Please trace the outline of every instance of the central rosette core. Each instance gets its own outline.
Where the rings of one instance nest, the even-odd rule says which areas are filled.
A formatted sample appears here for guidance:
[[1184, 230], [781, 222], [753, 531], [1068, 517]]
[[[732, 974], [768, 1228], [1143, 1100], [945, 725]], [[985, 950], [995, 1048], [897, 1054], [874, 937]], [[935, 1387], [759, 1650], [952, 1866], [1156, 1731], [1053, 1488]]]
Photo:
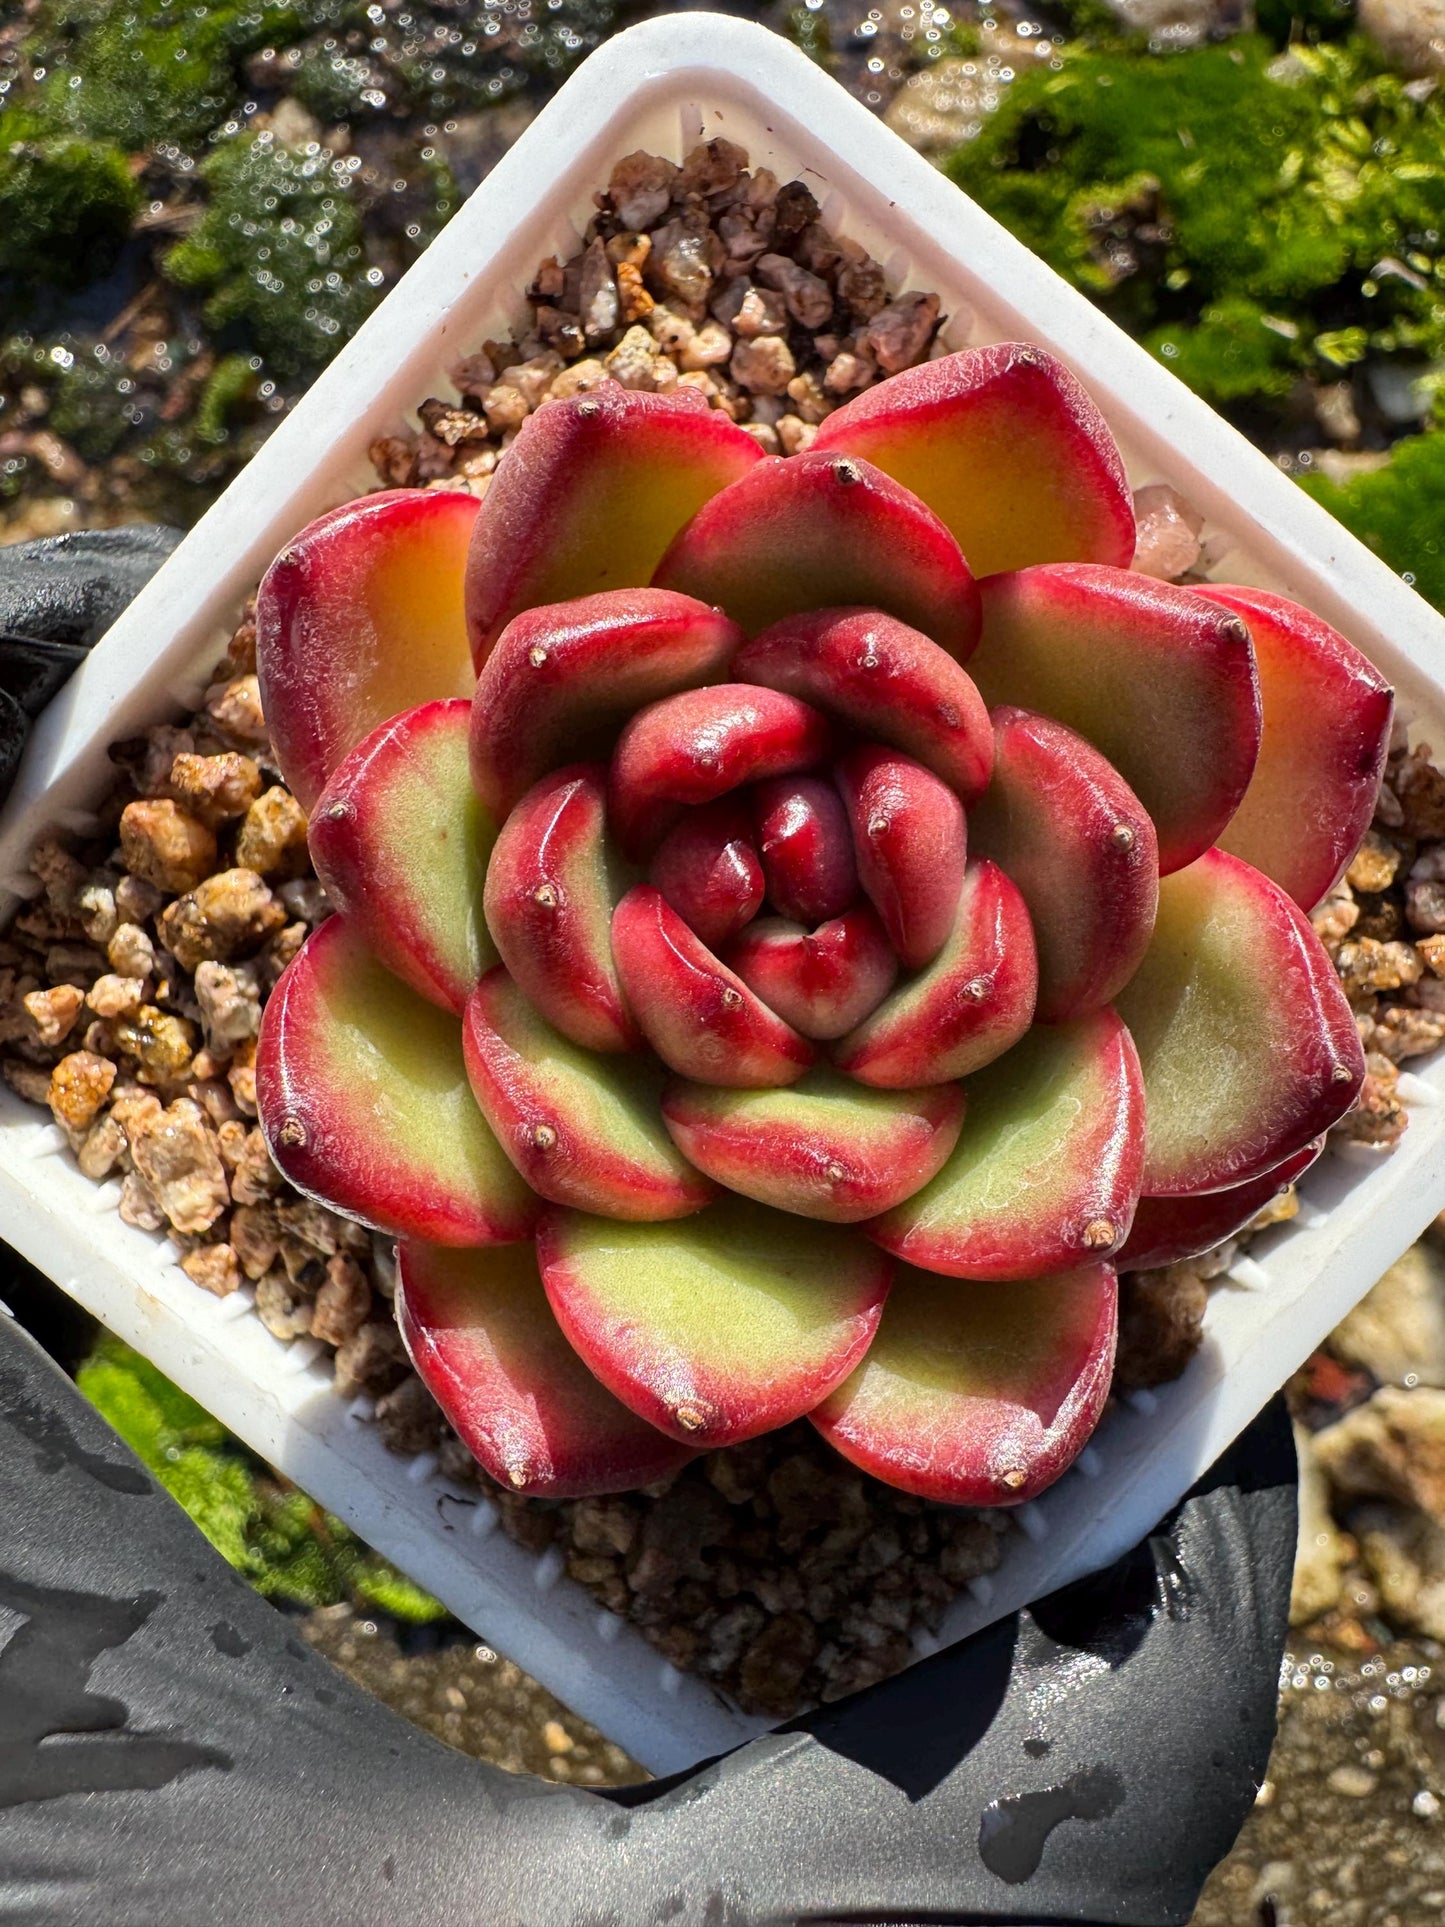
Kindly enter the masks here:
[[[1003, 1053], [1031, 1026], [1039, 977], [1030, 919], [1020, 890], [988, 856], [969, 861], [966, 809], [990, 785], [995, 730], [974, 682], [953, 655], [895, 616], [860, 607], [786, 616], [750, 638], [712, 605], [669, 589], [610, 592], [516, 618], [483, 667], [469, 747], [474, 785], [502, 821], [487, 869], [484, 913], [502, 964], [474, 995], [467, 1017], [469, 1062], [481, 1107], [536, 1189], [555, 1201], [626, 1217], [664, 1217], [696, 1210], [705, 1180], [803, 1215], [843, 1222], [871, 1218], [908, 1198], [939, 1170], [955, 1145], [964, 1110], [958, 1080]], [[549, 1105], [558, 1065], [538, 1065], [536, 1017], [584, 1052], [651, 1057], [671, 1076], [654, 1092], [667, 1132], [689, 1167], [631, 1197], [597, 1175], [615, 1146], [576, 1143], [601, 1121], [585, 1104]], [[555, 743], [589, 741], [605, 753], [531, 779]]]

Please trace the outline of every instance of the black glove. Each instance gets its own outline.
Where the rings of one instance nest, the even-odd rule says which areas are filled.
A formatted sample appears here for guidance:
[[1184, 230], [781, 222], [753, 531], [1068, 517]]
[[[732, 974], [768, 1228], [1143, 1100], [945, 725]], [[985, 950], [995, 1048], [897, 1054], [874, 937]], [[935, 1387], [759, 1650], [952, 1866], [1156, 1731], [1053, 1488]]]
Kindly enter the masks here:
[[[0, 1317], [0, 1926], [245, 1927], [274, 1918], [290, 1927], [572, 1927], [669, 1922], [681, 1927], [757, 1927], [780, 1922], [1109, 1922], [1151, 1927], [1188, 1922], [1203, 1880], [1234, 1840], [1268, 1760], [1295, 1542], [1294, 1458], [1287, 1419], [1279, 1402], [1129, 1558], [873, 1688], [669, 1781], [603, 1794], [515, 1778], [444, 1749], [335, 1674], [228, 1568], [26, 1334]], [[150, 570], [123, 530], [125, 561], [113, 573], [98, 553], [118, 538], [73, 538], [0, 553], [0, 630], [86, 641]], [[79, 574], [49, 574], [80, 551]]]
[[8, 795], [33, 722], [87, 652], [181, 540], [181, 532], [165, 527], [133, 526], [108, 530], [79, 532], [0, 548], [0, 803]]
[[758, 1927], [777, 1922], [1183, 1922], [1248, 1810], [1269, 1754], [1294, 1542], [1294, 1462], [1288, 1420], [1277, 1403], [1171, 1517], [1127, 1559], [869, 1690], [672, 1779], [608, 1795], [517, 1778], [443, 1748], [335, 1673], [221, 1560], [19, 1325], [0, 1319], [0, 1643], [0, 1921], [66, 1927], [367, 1927], [573, 1927], [665, 1922], [681, 1927]]

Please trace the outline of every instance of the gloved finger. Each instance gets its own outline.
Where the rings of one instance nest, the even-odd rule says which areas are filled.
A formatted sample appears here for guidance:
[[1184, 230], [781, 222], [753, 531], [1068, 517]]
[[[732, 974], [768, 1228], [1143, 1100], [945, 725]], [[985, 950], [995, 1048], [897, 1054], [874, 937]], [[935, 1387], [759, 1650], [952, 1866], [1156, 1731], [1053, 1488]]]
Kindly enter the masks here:
[[9, 793], [32, 723], [90, 649], [181, 540], [181, 531], [155, 526], [130, 526], [108, 530], [86, 531], [0, 547], [0, 802]]

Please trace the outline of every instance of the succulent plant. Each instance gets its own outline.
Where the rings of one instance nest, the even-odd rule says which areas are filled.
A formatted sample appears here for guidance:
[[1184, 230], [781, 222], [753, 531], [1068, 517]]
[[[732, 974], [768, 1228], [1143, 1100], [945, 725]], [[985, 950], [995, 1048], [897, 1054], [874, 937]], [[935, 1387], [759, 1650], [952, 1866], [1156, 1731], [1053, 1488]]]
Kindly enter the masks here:
[[848, 1459], [909, 1492], [954, 1503], [1011, 1504], [1038, 1494], [1081, 1450], [1109, 1394], [1120, 1265], [1169, 1262], [1227, 1237], [1306, 1164], [1359, 1091], [1365, 1066], [1350, 1009], [1304, 913], [1334, 882], [1368, 823], [1391, 729], [1391, 693], [1364, 657], [1311, 613], [1261, 590], [1163, 584], [1129, 572], [1134, 526], [1121, 458], [1088, 395], [1038, 348], [1007, 343], [938, 359], [882, 382], [827, 418], [809, 451], [777, 459], [699, 397], [603, 389], [544, 405], [519, 431], [482, 501], [447, 490], [383, 492], [319, 518], [272, 565], [258, 603], [260, 676], [279, 763], [309, 812], [313, 861], [336, 909], [286, 970], [267, 1008], [256, 1069], [261, 1119], [276, 1162], [296, 1186], [400, 1240], [396, 1314], [416, 1367], [485, 1470], [517, 1491], [573, 1496], [657, 1480], [698, 1450], [738, 1442], [806, 1415]]

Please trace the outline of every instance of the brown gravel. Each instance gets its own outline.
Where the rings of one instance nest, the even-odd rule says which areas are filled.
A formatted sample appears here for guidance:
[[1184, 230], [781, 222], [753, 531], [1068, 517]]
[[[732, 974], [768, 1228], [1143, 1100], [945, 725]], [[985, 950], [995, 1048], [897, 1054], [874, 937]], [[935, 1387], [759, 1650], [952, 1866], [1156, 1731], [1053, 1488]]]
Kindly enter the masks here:
[[[171, 1236], [198, 1287], [223, 1295], [252, 1280], [260, 1318], [283, 1341], [308, 1335], [333, 1348], [338, 1395], [372, 1397], [381, 1434], [398, 1452], [436, 1451], [448, 1477], [486, 1483], [407, 1364], [390, 1309], [392, 1261], [388, 1243], [293, 1193], [271, 1163], [255, 1120], [254, 1051], [262, 1007], [282, 968], [329, 907], [306, 859], [304, 813], [279, 778], [260, 709], [252, 611], [246, 610], [198, 715], [115, 748], [117, 783], [94, 842], [74, 850], [48, 835], [31, 858], [43, 888], [0, 939], [0, 1073], [28, 1101], [49, 1106], [88, 1177], [122, 1177], [121, 1216]], [[805, 448], [828, 410], [884, 374], [937, 351], [938, 300], [913, 290], [891, 298], [878, 264], [822, 226], [809, 189], [746, 170], [741, 150], [715, 140], [678, 167], [645, 155], [620, 162], [574, 261], [542, 263], [532, 293], [532, 328], [515, 342], [487, 342], [452, 370], [461, 399], [426, 402], [420, 431], [383, 437], [371, 450], [381, 483], [485, 491], [500, 454], [536, 406], [611, 378], [656, 392], [693, 385], [774, 453]], [[751, 1708], [782, 1716], [896, 1671], [967, 1582], [998, 1564], [1003, 1516], [927, 1505], [860, 1475], [802, 1425], [697, 1462], [664, 1487], [615, 1498], [550, 1503], [495, 1491], [505, 1531], [533, 1552], [558, 1545], [571, 1575], [679, 1666], [699, 1672]], [[1392, 1143], [1407, 1121], [1393, 1089], [1399, 1063], [1445, 1035], [1445, 774], [1401, 740], [1392, 757], [1374, 834], [1315, 920], [1356, 1006], [1372, 1072], [1361, 1109], [1337, 1129], [1364, 1142]], [[1179, 1374], [1199, 1344], [1209, 1282], [1233, 1261], [1236, 1243], [1203, 1261], [1124, 1279], [1119, 1382], [1147, 1386]], [[1147, 522], [1146, 567], [1180, 575], [1198, 561], [1197, 518], [1170, 490], [1140, 503]], [[1291, 1193], [1269, 1215], [1291, 1215]]]
[[300, 1624], [308, 1643], [355, 1682], [446, 1745], [507, 1770], [580, 1786], [620, 1785], [644, 1781], [650, 1776], [621, 1750], [486, 1644], [449, 1641], [430, 1651], [402, 1651], [391, 1631], [344, 1605], [315, 1609]]
[[1409, 747], [1403, 728], [1397, 728], [1371, 829], [1345, 875], [1313, 916], [1314, 925], [1332, 958], [1352, 1006], [1367, 1055], [1367, 1077], [1359, 1106], [1335, 1127], [1335, 1136], [1365, 1145], [1389, 1146], [1403, 1134], [1408, 1117], [1395, 1092], [1401, 1064], [1434, 1049], [1445, 1035], [1445, 847], [1445, 774], [1436, 765], [1428, 742]]

